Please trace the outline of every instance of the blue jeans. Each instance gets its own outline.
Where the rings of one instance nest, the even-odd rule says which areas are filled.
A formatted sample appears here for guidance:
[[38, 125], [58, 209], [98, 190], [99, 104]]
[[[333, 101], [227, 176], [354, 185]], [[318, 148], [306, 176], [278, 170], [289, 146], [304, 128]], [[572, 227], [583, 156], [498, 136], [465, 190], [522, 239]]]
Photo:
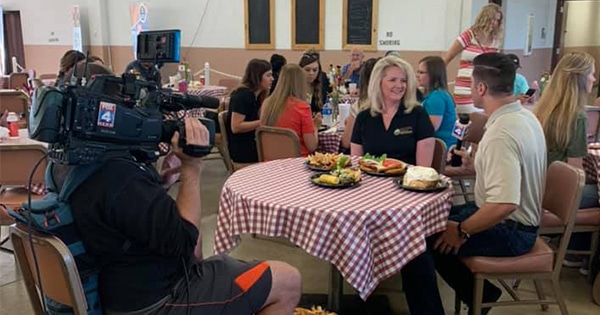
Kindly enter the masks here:
[[[454, 289], [461, 300], [470, 306], [472, 305], [474, 276], [466, 266], [460, 262], [460, 257], [480, 256], [501, 257], [508, 257], [521, 255], [530, 251], [537, 239], [537, 228], [519, 225], [514, 222], [508, 222], [499, 224], [489, 229], [473, 235], [460, 247], [458, 255], [450, 254], [442, 254], [433, 250], [433, 256], [436, 268], [441, 277]], [[475, 213], [478, 209], [474, 203], [468, 203], [464, 205], [452, 207], [449, 220], [458, 222], [462, 222]], [[486, 281], [484, 285], [483, 302], [489, 302], [501, 293], [498, 288]], [[428, 241], [431, 246], [438, 236], [433, 236]]]

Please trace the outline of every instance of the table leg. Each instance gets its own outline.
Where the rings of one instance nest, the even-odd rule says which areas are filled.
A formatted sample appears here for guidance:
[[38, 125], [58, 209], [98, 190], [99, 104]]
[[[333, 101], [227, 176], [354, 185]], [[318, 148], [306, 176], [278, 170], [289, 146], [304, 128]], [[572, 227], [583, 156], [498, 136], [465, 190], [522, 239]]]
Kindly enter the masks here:
[[343, 278], [341, 274], [333, 264], [330, 264], [330, 281], [328, 296], [328, 304], [327, 306], [329, 311], [339, 312], [343, 295]]

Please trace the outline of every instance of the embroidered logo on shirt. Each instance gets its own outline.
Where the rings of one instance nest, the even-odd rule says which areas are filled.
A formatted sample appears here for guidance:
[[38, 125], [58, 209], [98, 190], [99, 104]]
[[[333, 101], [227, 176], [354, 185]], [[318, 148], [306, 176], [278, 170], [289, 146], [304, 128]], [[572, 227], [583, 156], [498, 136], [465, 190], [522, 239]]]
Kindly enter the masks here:
[[413, 132], [413, 131], [412, 127], [405, 127], [403, 128], [399, 128], [394, 130], [393, 134], [396, 136], [412, 134]]

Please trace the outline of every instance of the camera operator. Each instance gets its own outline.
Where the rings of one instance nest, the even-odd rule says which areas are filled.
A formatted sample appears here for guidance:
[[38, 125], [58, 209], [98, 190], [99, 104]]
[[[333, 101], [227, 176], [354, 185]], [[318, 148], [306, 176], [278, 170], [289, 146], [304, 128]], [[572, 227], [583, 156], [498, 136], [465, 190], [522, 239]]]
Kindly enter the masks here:
[[[99, 270], [99, 291], [104, 313], [108, 315], [171, 314], [292, 314], [300, 296], [300, 275], [295, 268], [282, 262], [270, 261], [245, 263], [223, 254], [199, 261], [194, 255], [194, 249], [201, 251], [200, 237], [201, 215], [200, 182], [202, 159], [186, 155], [178, 145], [179, 135], [176, 131], [171, 141], [173, 151], [181, 160], [181, 184], [176, 200], [172, 199], [160, 185], [156, 172], [151, 166], [123, 158], [108, 160], [74, 192], [70, 200], [76, 227], [88, 252]], [[186, 139], [188, 144], [208, 145], [209, 132], [197, 119], [185, 118]], [[53, 175], [59, 185], [64, 179], [69, 166], [55, 165]], [[85, 73], [90, 76], [94, 74], [94, 66]]]

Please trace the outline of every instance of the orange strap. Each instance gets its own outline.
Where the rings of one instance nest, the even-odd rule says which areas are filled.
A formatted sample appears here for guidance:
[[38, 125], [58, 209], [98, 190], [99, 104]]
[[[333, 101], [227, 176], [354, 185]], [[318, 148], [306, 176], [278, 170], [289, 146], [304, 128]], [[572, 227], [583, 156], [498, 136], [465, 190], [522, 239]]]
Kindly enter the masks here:
[[245, 292], [246, 292], [261, 278], [265, 271], [269, 268], [269, 264], [267, 262], [263, 262], [246, 271], [237, 277], [234, 282], [239, 287]]

